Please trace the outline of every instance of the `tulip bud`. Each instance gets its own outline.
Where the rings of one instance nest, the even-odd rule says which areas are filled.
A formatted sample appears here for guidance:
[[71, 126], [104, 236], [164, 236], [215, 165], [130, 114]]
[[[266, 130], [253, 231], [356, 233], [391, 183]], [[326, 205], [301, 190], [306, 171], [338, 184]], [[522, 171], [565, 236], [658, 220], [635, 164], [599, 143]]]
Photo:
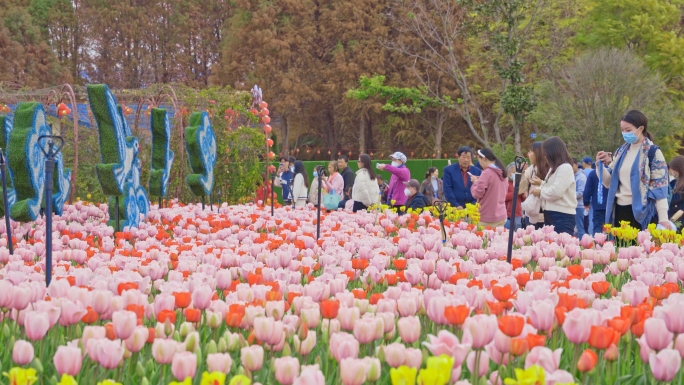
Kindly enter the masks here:
[[128, 349], [124, 347], [124, 359], [130, 358], [132, 354]]
[[137, 376], [144, 376], [146, 372], [144, 367], [140, 361], [139, 360], [136, 364], [136, 367], [135, 371]]
[[285, 343], [282, 352], [282, 357], [291, 356], [292, 354], [292, 350], [289, 344], [287, 343]]
[[[202, 358], [203, 360], [202, 349], [200, 345], [199, 347], [199, 342], [198, 340], [198, 344], [194, 352], [196, 356], [197, 360], [197, 362], [201, 362]], [[199, 336], [198, 339], [199, 341]]]
[[213, 340], [211, 340], [207, 345], [207, 354], [210, 354], [217, 353], [218, 350], [216, 342]]
[[163, 335], [167, 338], [173, 334], [174, 334], [175, 326], [173, 323], [172, 324], [168, 318], [165, 321], [163, 329]]
[[218, 344], [218, 350], [220, 353], [224, 353], [228, 351], [228, 346], [224, 338], [220, 338]]
[[35, 357], [31, 364], [31, 365], [38, 373], [42, 374], [43, 372], [43, 366], [41, 360], [37, 357]]
[[299, 328], [297, 332], [297, 335], [301, 341], [305, 340], [307, 337], [309, 330], [307, 324], [303, 322], [301, 322]]
[[181, 339], [180, 335], [178, 331], [175, 331], [173, 334], [173, 340], [178, 341], [176, 342], [180, 342], [181, 340]]
[[8, 324], [5, 323], [3, 326], [2, 333], [3, 337], [7, 337], [10, 336], [11, 332], [9, 328]]
[[141, 385], [150, 385], [149, 380], [145, 377], [144, 376], [141, 382]]
[[382, 362], [384, 362], [385, 361], [385, 357], [384, 352], [383, 345], [381, 345], [376, 348], [375, 356]]
[[185, 340], [186, 351], [193, 352], [200, 348], [199, 347], [200, 337], [198, 332], [193, 332], [189, 334]]
[[366, 365], [366, 381], [371, 382], [375, 382], [380, 378], [381, 372], [381, 361], [377, 358], [364, 357], [364, 361]]
[[222, 324], [222, 319], [220, 314], [218, 313], [210, 312], [206, 312], [209, 313], [207, 319], [207, 323], [211, 328], [215, 329], [221, 326]]
[[617, 360], [619, 356], [619, 352], [617, 347], [615, 344], [611, 344], [609, 348], [605, 351], [604, 356], [604, 358], [608, 361], [615, 361]]
[[184, 322], [180, 325], [179, 329], [181, 338], [185, 338], [191, 333], [195, 331], [195, 330], [192, 324], [188, 322]]

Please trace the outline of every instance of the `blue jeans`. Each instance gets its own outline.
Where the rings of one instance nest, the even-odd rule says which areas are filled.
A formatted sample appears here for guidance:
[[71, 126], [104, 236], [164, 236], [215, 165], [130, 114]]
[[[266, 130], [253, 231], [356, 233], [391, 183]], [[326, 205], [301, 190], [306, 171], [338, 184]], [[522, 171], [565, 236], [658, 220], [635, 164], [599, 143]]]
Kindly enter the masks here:
[[598, 233], [602, 233], [603, 231], [603, 227], [605, 223], [605, 217], [606, 213], [605, 209], [603, 210], [595, 210], [594, 208], [593, 213], [592, 219], [593, 225], [593, 234], [591, 235]]
[[588, 224], [587, 231], [591, 233], [593, 232], [594, 226], [594, 210], [593, 206], [590, 206], [589, 214], [588, 219]]
[[[515, 220], [516, 229], [520, 229], [521, 227], [522, 217], [516, 217]], [[510, 231], [510, 219], [507, 219], [506, 223], [505, 224], [505, 229], [509, 229]]]
[[576, 215], [552, 211], [545, 210], [544, 213], [545, 225], [550, 226], [554, 226], [554, 230], [558, 233], [565, 233], [573, 235], [576, 223]]
[[576, 208], [575, 223], [577, 237], [581, 239], [586, 232], [584, 226], [584, 207], [580, 207], [582, 208]]

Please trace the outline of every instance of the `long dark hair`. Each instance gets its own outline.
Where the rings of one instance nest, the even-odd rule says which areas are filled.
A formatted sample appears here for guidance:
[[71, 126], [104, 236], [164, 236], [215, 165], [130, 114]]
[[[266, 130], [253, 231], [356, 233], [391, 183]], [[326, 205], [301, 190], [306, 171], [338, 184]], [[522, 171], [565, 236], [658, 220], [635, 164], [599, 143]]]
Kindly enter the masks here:
[[430, 167], [427, 171], [425, 177], [425, 179], [430, 179], [432, 174], [436, 171], [437, 171], [437, 168], [435, 167]]
[[294, 162], [294, 174], [293, 181], [297, 174], [302, 174], [305, 184], [306, 187], [309, 187], [308, 180], [308, 178], [303, 162], [299, 160]]
[[643, 126], [643, 135], [650, 140], [653, 141], [652, 135], [648, 132], [648, 120], [646, 116], [640, 111], [636, 110], [629, 110], [620, 120], [631, 124], [638, 129]]
[[530, 150], [534, 153], [535, 157], [535, 164], [537, 176], [540, 178], [544, 178], [548, 172], [548, 163], [543, 155], [542, 148], [542, 142], [535, 142], [530, 145]]
[[679, 193], [684, 192], [684, 156], [675, 156], [671, 161], [669, 165], [670, 169], [675, 171], [679, 174], [676, 180], [676, 184], [673, 190], [673, 193]]
[[560, 165], [567, 163], [568, 164], [573, 165], [573, 160], [568, 151], [566, 145], [561, 138], [556, 136], [546, 139], [542, 144], [542, 152], [548, 163], [551, 172], [554, 173]]
[[498, 168], [502, 170], [502, 174], [505, 179], [507, 176], [507, 170], [503, 164], [496, 156], [491, 149], [487, 148], [483, 148], [483, 149], [478, 150], [478, 155], [482, 156], [489, 160], [489, 161], [493, 161]]
[[363, 165], [363, 169], [364, 167], [368, 172], [371, 180], [376, 180], [376, 175], [374, 171], [371, 166], [371, 159], [369, 155], [367, 154], [361, 154], [359, 157], [359, 161], [364, 164]]

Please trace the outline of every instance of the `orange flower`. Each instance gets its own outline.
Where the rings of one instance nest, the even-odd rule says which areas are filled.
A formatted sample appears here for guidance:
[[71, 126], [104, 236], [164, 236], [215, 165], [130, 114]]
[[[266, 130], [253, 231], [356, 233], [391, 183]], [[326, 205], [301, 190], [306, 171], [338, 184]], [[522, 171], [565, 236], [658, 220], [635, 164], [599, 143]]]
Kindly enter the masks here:
[[266, 301], [281, 301], [283, 298], [283, 296], [281, 292], [277, 291], [267, 291], [265, 297], [266, 297]]
[[666, 299], [670, 294], [670, 290], [667, 288], [663, 286], [650, 286], [649, 289], [649, 293], [651, 297], [653, 297], [658, 300]]
[[171, 310], [163, 310], [157, 314], [157, 321], [161, 323], [163, 323], [168, 319], [171, 323], [175, 324], [176, 320], [176, 312]]
[[496, 285], [492, 286], [492, 293], [495, 299], [499, 300], [497, 301], [505, 302], [509, 300], [513, 297], [514, 292], [512, 288], [508, 285], [503, 286], [499, 285]]
[[557, 306], [554, 310], [555, 315], [558, 326], [562, 326], [564, 322], [566, 314], [568, 311], [565, 307], [559, 306]]
[[571, 265], [566, 268], [571, 275], [581, 277], [584, 272], [584, 267], [581, 265]]
[[248, 273], [248, 277], [247, 277], [249, 285], [250, 286], [263, 284], [263, 276], [260, 274], [256, 274]]
[[455, 285], [461, 279], [468, 279], [469, 275], [467, 272], [458, 272], [449, 277], [448, 282]]
[[353, 259], [351, 260], [352, 264], [352, 268], [355, 270], [362, 270], [366, 269], [369, 265], [369, 261], [364, 259]]
[[516, 269], [522, 267], [522, 260], [518, 259], [512, 259], [511, 262], [511, 264], [514, 271]]
[[458, 306], [446, 306], [444, 311], [446, 319], [450, 324], [455, 325], [462, 325], [470, 314], [472, 310], [468, 306], [464, 305], [460, 305]]
[[494, 302], [486, 301], [486, 306], [489, 311], [489, 314], [492, 314], [497, 316], [502, 314], [504, 308], [503, 303], [499, 302]]
[[619, 317], [614, 317], [613, 319], [609, 320], [609, 326], [620, 333], [622, 335], [623, 335], [630, 331], [631, 323], [630, 319]]
[[119, 283], [117, 287], [117, 290], [120, 296], [124, 291], [129, 290], [134, 290], [138, 289], [138, 285], [136, 283], [130, 282], [122, 282], [124, 283]]
[[110, 323], [105, 324], [106, 338], [110, 339], [111, 340], [115, 340], [116, 338], [113, 325], [110, 321]]
[[610, 283], [605, 281], [595, 281], [597, 282], [592, 282], [592, 286], [591, 284], [592, 289], [596, 294], [600, 295], [604, 295], [610, 288]]
[[530, 280], [530, 274], [528, 273], [521, 273], [516, 276], [516, 280], [519, 286], [524, 288], [529, 280]]
[[287, 301], [290, 305], [294, 299], [294, 298], [302, 296], [302, 294], [297, 292], [288, 292], [287, 297]]
[[146, 341], [146, 343], [150, 344], [154, 342], [156, 335], [156, 333], [155, 328], [151, 327], [148, 327], [148, 337]]
[[505, 334], [510, 337], [518, 337], [522, 332], [522, 330], [525, 324], [525, 320], [523, 317], [515, 316], [510, 316], [506, 315], [508, 316], [503, 316], [498, 319], [498, 323], [499, 329]]
[[677, 283], [670, 282], [662, 285], [662, 287], [663, 287], [669, 290], [671, 294], [678, 293], [679, 291], [679, 287]]
[[473, 279], [472, 280], [468, 282], [467, 286], [468, 288], [477, 286], [478, 288], [482, 289], [483, 287], [483, 282], [479, 280]]
[[320, 304], [321, 317], [328, 319], [333, 319], [337, 318], [338, 313], [340, 306], [339, 301], [335, 300], [323, 300]]
[[391, 286], [396, 285], [396, 284], [398, 280], [398, 276], [395, 274], [386, 274], [385, 277], [387, 284]]
[[131, 304], [130, 304], [126, 306], [125, 310], [131, 311], [135, 313], [138, 319], [142, 319], [144, 317], [145, 313], [145, 307], [141, 305]]
[[407, 260], [405, 259], [397, 259], [393, 260], [393, 262], [394, 267], [398, 270], [403, 270], [405, 269], [407, 264]]
[[615, 334], [617, 333], [619, 339], [619, 333], [610, 327], [595, 326], [591, 326], [591, 329], [588, 343], [592, 347], [599, 350], [603, 350], [608, 348], [613, 342], [615, 338]]
[[533, 280], [541, 280], [543, 277], [543, 272], [533, 272]]
[[586, 349], [581, 355], [577, 363], [577, 367], [580, 372], [588, 372], [592, 370], [596, 365], [598, 360], [598, 356], [594, 351], [590, 349]]
[[644, 331], [644, 328], [645, 320], [643, 320], [639, 322], [633, 325], [632, 324], [631, 330], [632, 334], [636, 337], [639, 338], [643, 335]]
[[197, 309], [190, 308], [186, 308], [183, 312], [187, 322], [194, 323], [196, 323], [200, 321], [201, 317], [201, 310]]
[[529, 333], [526, 337], [528, 345], [528, 349], [533, 349], [534, 347], [541, 346], [545, 346], [546, 340], [546, 336], [542, 335], [533, 334]]
[[630, 324], [634, 324], [638, 322], [638, 318], [637, 309], [634, 307], [627, 305], [620, 308], [620, 317], [623, 318], [630, 320]]
[[374, 305], [376, 305], [379, 300], [384, 298], [384, 296], [380, 293], [373, 293], [375, 294], [371, 294], [369, 298], [369, 304]]
[[178, 308], [186, 308], [190, 305], [191, 299], [191, 293], [189, 292], [174, 292], [173, 295], [175, 299], [175, 307]]
[[525, 338], [515, 338], [511, 339], [511, 344], [510, 353], [514, 356], [516, 357], [524, 355], [528, 350], [528, 340]]
[[88, 305], [86, 315], [83, 316], [81, 321], [87, 324], [91, 324], [95, 323], [98, 319], [99, 317], [97, 313], [89, 306]]

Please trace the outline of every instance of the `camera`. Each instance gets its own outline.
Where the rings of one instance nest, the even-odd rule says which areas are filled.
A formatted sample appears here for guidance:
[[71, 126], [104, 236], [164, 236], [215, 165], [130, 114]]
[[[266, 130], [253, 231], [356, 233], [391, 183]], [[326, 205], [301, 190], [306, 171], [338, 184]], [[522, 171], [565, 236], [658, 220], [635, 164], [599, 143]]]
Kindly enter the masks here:
[[315, 171], [319, 174], [317, 175], [324, 176], [328, 176], [328, 174], [327, 169], [323, 166], [316, 166]]

